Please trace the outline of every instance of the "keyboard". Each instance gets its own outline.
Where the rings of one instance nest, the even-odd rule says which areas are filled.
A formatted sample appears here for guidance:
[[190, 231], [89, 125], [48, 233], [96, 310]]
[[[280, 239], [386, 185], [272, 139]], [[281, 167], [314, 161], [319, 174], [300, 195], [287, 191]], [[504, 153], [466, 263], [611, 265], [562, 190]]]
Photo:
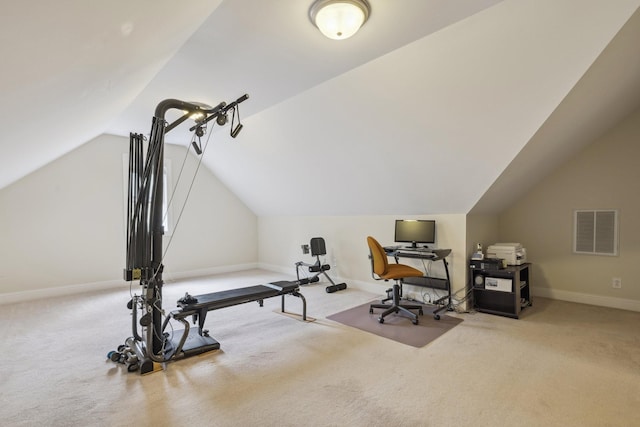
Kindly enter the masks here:
[[418, 252], [431, 253], [433, 252], [433, 249], [429, 248], [419, 247], [413, 248], [415, 247], [401, 247], [403, 248], [399, 248], [399, 250], [404, 251]]

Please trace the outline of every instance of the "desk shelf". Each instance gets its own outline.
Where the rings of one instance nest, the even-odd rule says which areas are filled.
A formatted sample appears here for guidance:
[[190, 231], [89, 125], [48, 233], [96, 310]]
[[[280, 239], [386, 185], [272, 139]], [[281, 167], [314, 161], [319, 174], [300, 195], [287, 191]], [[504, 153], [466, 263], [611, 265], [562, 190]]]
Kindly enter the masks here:
[[404, 279], [403, 282], [404, 284], [409, 285], [424, 287], [449, 291], [449, 282], [447, 279], [431, 277], [427, 276], [421, 277], [409, 277]]
[[440, 312], [446, 310], [450, 310], [452, 306], [451, 284], [448, 265], [446, 258], [452, 250], [448, 249], [440, 249], [431, 251], [413, 251], [392, 249], [388, 251], [385, 247], [388, 256], [393, 256], [398, 263], [399, 258], [410, 258], [433, 261], [443, 261], [446, 278], [442, 278], [426, 276], [418, 277], [409, 277], [403, 279], [403, 284], [408, 285], [444, 290], [447, 292], [446, 295], [432, 302], [437, 307], [433, 314], [435, 319], [440, 319]]
[[[474, 306], [477, 311], [514, 318], [519, 318], [522, 309], [532, 305], [532, 301], [530, 287], [529, 263], [518, 266], [508, 266], [507, 268], [499, 270], [487, 270], [470, 267], [471, 280], [473, 284], [473, 288]], [[491, 278], [506, 279], [511, 281], [511, 287], [509, 292], [490, 289], [486, 289], [484, 285], [487, 277]]]

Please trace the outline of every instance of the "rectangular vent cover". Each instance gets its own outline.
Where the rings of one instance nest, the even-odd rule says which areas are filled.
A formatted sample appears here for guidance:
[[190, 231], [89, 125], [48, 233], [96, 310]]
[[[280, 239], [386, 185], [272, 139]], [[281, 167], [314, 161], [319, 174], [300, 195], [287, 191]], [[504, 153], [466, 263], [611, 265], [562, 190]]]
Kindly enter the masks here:
[[618, 210], [574, 210], [574, 233], [573, 249], [574, 253], [583, 254], [608, 255], [618, 255]]

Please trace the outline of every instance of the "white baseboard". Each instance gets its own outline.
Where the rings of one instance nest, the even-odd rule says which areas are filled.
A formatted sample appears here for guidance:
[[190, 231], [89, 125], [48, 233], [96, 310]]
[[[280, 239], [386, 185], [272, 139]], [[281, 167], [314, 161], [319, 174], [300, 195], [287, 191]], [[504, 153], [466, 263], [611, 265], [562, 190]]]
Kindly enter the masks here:
[[380, 296], [386, 295], [386, 290], [392, 286], [392, 281], [391, 283], [379, 282], [368, 282], [355, 280], [347, 281], [348, 285], [356, 289], [364, 291], [369, 292], [375, 295]]
[[[336, 284], [341, 283], [346, 283], [348, 287], [352, 287], [352, 288], [366, 291], [383, 295], [386, 287], [381, 287], [376, 283], [371, 283], [348, 279], [343, 278], [339, 276], [334, 278], [331, 274], [332, 279]], [[264, 263], [260, 263], [258, 268], [265, 270], [283, 274], [290, 276], [295, 276], [295, 266], [291, 267], [287, 267]], [[324, 282], [329, 283], [325, 277], [320, 276], [320, 282]]]
[[[602, 296], [543, 288], [534, 288], [532, 289], [533, 296], [592, 305], [614, 308], [632, 311], [640, 312], [640, 301], [620, 298]], [[380, 295], [384, 295], [386, 289], [392, 285], [376, 282], [359, 281], [351, 279], [339, 278], [336, 282], [345, 282], [350, 287]], [[268, 264], [260, 263], [258, 268], [285, 274], [291, 274], [292, 268]]]
[[[119, 287], [126, 288], [130, 285], [122, 279], [48, 288], [17, 292], [0, 294], [0, 305], [83, 293], [99, 290], [114, 289]], [[558, 290], [547, 288], [537, 288], [532, 289], [533, 296], [626, 310], [640, 312], [640, 301]], [[290, 277], [295, 275], [295, 268], [262, 263], [241, 264], [178, 272], [165, 272], [164, 281], [169, 282], [182, 279], [249, 270], [257, 268], [284, 274]], [[385, 286], [378, 283], [348, 279], [339, 277], [333, 279], [337, 283], [345, 282], [350, 287], [380, 295], [384, 294]]]
[[639, 312], [640, 312], [640, 301], [620, 298], [602, 296], [566, 291], [550, 289], [550, 288], [534, 288], [532, 290], [533, 296], [586, 304], [607, 307]]
[[104, 281], [91, 283], [62, 286], [24, 291], [0, 294], [0, 305], [14, 303], [71, 295], [108, 289], [114, 289], [120, 287], [125, 288], [129, 286], [124, 280], [111, 280], [109, 281]]
[[249, 270], [259, 268], [258, 263], [248, 263], [246, 264], [238, 264], [226, 266], [213, 267], [209, 268], [195, 270], [191, 270], [179, 272], [165, 271], [163, 274], [163, 279], [165, 282], [169, 282], [183, 279], [199, 277], [220, 274]]
[[270, 264], [264, 263], [258, 263], [257, 268], [269, 271], [285, 274], [289, 276], [295, 276], [296, 271], [295, 270], [295, 266], [291, 266], [287, 267]]
[[[0, 293], [0, 305], [63, 296], [109, 289], [115, 289], [119, 287], [125, 288], [129, 288], [129, 282], [122, 280], [113, 280], [47, 288], [9, 293]], [[163, 280], [167, 283], [181, 279], [234, 272], [248, 270], [258, 268], [258, 263], [251, 263], [217, 267], [179, 272], [165, 272]]]

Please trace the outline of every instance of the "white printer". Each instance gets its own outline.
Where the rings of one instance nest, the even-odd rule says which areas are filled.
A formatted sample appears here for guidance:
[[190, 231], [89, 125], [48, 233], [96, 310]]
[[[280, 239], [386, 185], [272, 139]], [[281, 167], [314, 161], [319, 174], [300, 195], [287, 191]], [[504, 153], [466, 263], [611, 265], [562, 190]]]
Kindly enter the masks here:
[[486, 253], [486, 258], [500, 258], [505, 260], [508, 265], [521, 265], [527, 262], [526, 249], [519, 243], [497, 243], [492, 245], [488, 246]]

